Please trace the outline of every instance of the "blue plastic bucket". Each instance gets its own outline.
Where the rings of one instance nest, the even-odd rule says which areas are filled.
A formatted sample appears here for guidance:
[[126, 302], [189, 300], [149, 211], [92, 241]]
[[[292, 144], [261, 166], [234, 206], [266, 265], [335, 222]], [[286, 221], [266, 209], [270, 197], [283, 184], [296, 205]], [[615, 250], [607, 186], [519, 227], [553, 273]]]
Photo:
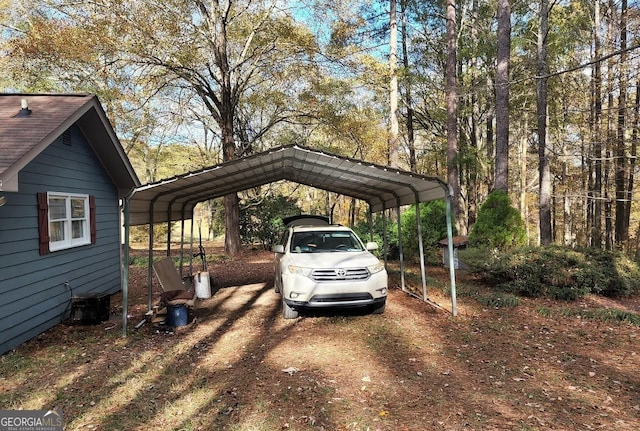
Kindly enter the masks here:
[[167, 305], [167, 325], [174, 327], [185, 326], [188, 322], [188, 314], [187, 309], [185, 305]]

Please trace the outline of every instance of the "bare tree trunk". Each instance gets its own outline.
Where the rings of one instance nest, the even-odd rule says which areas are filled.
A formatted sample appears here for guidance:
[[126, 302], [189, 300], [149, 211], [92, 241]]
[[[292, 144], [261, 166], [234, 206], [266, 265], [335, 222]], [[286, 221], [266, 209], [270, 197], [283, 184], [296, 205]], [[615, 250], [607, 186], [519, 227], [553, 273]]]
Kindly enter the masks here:
[[[591, 148], [587, 138], [587, 134], [581, 138], [581, 153], [580, 170], [581, 168], [580, 185], [581, 189], [587, 191], [580, 201], [581, 208], [580, 209], [581, 215], [584, 222], [580, 228], [576, 228], [577, 237], [576, 240], [577, 245], [584, 247], [589, 246], [590, 234], [592, 227], [592, 208], [591, 204], [592, 188], [593, 184], [592, 179], [592, 163], [590, 158]], [[591, 121], [592, 115], [592, 111], [587, 121], [590, 126], [592, 125]]]
[[349, 211], [349, 226], [351, 227], [355, 226], [356, 216], [356, 207], [357, 203], [355, 198], [351, 198], [350, 200]]
[[615, 241], [618, 246], [622, 246], [628, 239], [628, 225], [626, 222], [626, 203], [628, 198], [626, 194], [626, 159], [626, 110], [627, 88], [628, 84], [626, 63], [628, 55], [626, 52], [627, 42], [627, 31], [626, 27], [627, 11], [627, 0], [621, 0], [620, 33], [620, 41], [619, 82], [618, 111], [617, 124], [617, 136], [615, 148], [615, 188], [616, 192], [615, 215]]
[[[590, 244], [595, 247], [602, 248], [602, 142], [601, 131], [602, 109], [602, 75], [600, 62], [596, 61], [594, 65], [593, 86], [593, 116], [592, 133], [594, 165], [592, 196], [592, 209], [593, 215], [591, 238]], [[599, 31], [600, 25], [600, 1], [595, 1], [594, 26], [594, 59], [599, 59], [601, 55], [601, 47]]]
[[402, 37], [403, 63], [406, 75], [405, 86], [405, 101], [407, 108], [407, 130], [409, 157], [410, 172], [417, 172], [417, 165], [415, 145], [414, 127], [413, 120], [414, 113], [412, 97], [412, 85], [411, 74], [409, 71], [409, 64], [407, 38], [406, 2], [406, 0], [401, 0], [402, 28]]
[[511, 28], [510, 23], [511, 13], [509, 0], [498, 0], [498, 7], [497, 18], [498, 24], [497, 57], [496, 84], [495, 92], [496, 102], [496, 170], [495, 189], [504, 191], [508, 193], [509, 187], [509, 78], [510, 53], [510, 34]]
[[[565, 185], [563, 193], [563, 244], [566, 246], [573, 246], [572, 223], [572, 218], [571, 205], [569, 193], [569, 188], [565, 180]], [[567, 164], [563, 162], [563, 178], [567, 178], [568, 174]]]
[[390, 56], [389, 60], [390, 68], [390, 132], [388, 148], [389, 158], [389, 164], [394, 167], [398, 167], [399, 135], [398, 104], [398, 88], [397, 65], [397, 29], [396, 6], [396, 0], [390, 0]]
[[629, 176], [627, 182], [628, 187], [627, 192], [628, 199], [625, 211], [626, 224], [630, 227], [630, 217], [633, 198], [634, 179], [635, 177], [634, 173], [635, 169], [637, 152], [638, 130], [640, 126], [640, 78], [636, 83], [636, 93], [633, 111], [634, 115], [631, 140], [631, 148], [629, 172]]
[[[486, 143], [486, 156], [489, 161], [486, 179], [487, 181], [487, 189], [491, 191], [494, 187], [495, 175], [495, 164], [491, 162], [495, 160], [494, 121], [495, 117], [489, 102], [488, 100], [485, 107], [486, 113], [485, 133]], [[487, 79], [487, 87], [490, 88], [494, 84], [488, 76]]]
[[[223, 6], [212, 3], [209, 9], [203, 0], [198, 0], [196, 4], [209, 21], [209, 27], [211, 34], [211, 42], [212, 52], [217, 70], [219, 87], [216, 94], [201, 88], [199, 93], [221, 129], [223, 161], [228, 161], [236, 159], [236, 146], [234, 134], [234, 126], [236, 114], [236, 106], [234, 99], [230, 63], [229, 65], [226, 12]], [[239, 253], [241, 246], [239, 227], [239, 200], [236, 193], [224, 196], [225, 220], [225, 252], [233, 255]]]
[[446, 94], [447, 116], [447, 157], [448, 171], [447, 180], [449, 185], [453, 193], [451, 205], [454, 218], [458, 227], [461, 225], [461, 218], [462, 208], [460, 202], [460, 193], [458, 159], [457, 132], [457, 117], [458, 113], [457, 105], [458, 101], [457, 88], [457, 71], [456, 67], [457, 63], [457, 45], [456, 0], [447, 0], [446, 7], [446, 42], [447, 48], [446, 71]]
[[[479, 195], [479, 186], [481, 175], [481, 161], [476, 159], [471, 164], [468, 175], [467, 218], [466, 226], [472, 226], [476, 222], [478, 209]], [[474, 52], [471, 58], [470, 70], [472, 79], [472, 88], [479, 86], [478, 79], [479, 74], [478, 69], [478, 58], [477, 49], [479, 44], [478, 37], [478, 0], [472, 0], [472, 8], [471, 13], [472, 17], [471, 30], [472, 45]], [[480, 108], [478, 102], [478, 96], [476, 91], [471, 91], [470, 146], [476, 154], [479, 154], [480, 141], [478, 121], [480, 117]]]
[[537, 45], [536, 80], [537, 118], [538, 130], [539, 160], [539, 212], [540, 224], [539, 228], [540, 236], [540, 242], [543, 246], [552, 243], [551, 208], [551, 183], [549, 161], [547, 147], [547, 53], [546, 47], [548, 30], [549, 7], [548, 0], [540, 0], [538, 39]]
[[552, 237], [551, 238], [551, 242], [554, 242], [556, 238], [557, 226], [556, 207], [557, 209], [557, 181], [555, 181], [555, 178], [552, 178], [551, 185], [551, 233]]
[[522, 128], [521, 128], [524, 132], [520, 140], [519, 162], [520, 168], [520, 178], [519, 185], [520, 193], [519, 206], [520, 212], [523, 216], [526, 212], [527, 202], [526, 196], [527, 196], [526, 190], [527, 184], [527, 152], [528, 144], [527, 133], [529, 125], [526, 115], [524, 116]]
[[[241, 248], [241, 242], [239, 228], [239, 200], [236, 192], [228, 195], [224, 196], [225, 220], [225, 252], [233, 255], [239, 253]], [[223, 132], [223, 148], [224, 160], [227, 161], [235, 159], [235, 143], [233, 135], [233, 128], [231, 115], [227, 115]]]
[[[612, 251], [614, 244], [613, 203], [610, 194], [611, 186], [610, 181], [612, 165], [612, 151], [616, 139], [614, 99], [614, 90], [613, 86], [615, 73], [615, 62], [613, 58], [608, 59], [607, 76], [607, 115], [606, 146], [604, 149], [605, 156], [603, 182], [604, 193], [605, 233], [605, 248]], [[609, 0], [609, 21], [607, 29], [607, 39], [610, 44], [610, 51], [615, 50], [614, 41], [614, 12], [616, 7], [613, 0]]]

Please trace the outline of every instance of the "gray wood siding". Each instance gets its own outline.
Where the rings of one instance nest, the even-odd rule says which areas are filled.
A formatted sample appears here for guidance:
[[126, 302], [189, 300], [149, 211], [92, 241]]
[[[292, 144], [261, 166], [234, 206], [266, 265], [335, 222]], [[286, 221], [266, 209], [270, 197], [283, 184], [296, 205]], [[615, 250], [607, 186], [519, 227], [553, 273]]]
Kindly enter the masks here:
[[[59, 323], [69, 317], [71, 296], [86, 293], [116, 293], [121, 287], [120, 250], [120, 216], [117, 191], [109, 176], [78, 128], [74, 126], [71, 130], [72, 145], [65, 145], [60, 137], [19, 173], [19, 193], [6, 193], [8, 203], [0, 209], [0, 354], [5, 352]], [[39, 255], [37, 203], [38, 192], [58, 192], [90, 194], [96, 197], [96, 244], [57, 251], [44, 255]]]

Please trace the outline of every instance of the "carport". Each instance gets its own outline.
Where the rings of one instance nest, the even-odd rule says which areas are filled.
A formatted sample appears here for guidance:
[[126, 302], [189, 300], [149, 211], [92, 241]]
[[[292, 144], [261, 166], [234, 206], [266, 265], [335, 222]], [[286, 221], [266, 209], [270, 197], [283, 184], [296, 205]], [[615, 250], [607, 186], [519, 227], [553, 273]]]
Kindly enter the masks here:
[[[447, 183], [436, 177], [428, 177], [296, 145], [288, 145], [193, 172], [180, 175], [136, 188], [124, 202], [124, 215], [125, 237], [123, 289], [123, 334], [126, 334], [129, 248], [129, 227], [150, 224], [148, 284], [148, 307], [151, 308], [152, 286], [153, 228], [156, 223], [182, 222], [180, 244], [184, 244], [184, 220], [193, 219], [193, 210], [197, 203], [278, 181], [285, 180], [348, 196], [367, 202], [369, 206], [369, 215], [395, 208], [400, 220], [400, 206], [417, 204], [417, 221], [423, 294], [423, 300], [427, 300], [426, 283], [419, 203], [444, 198], [446, 202], [446, 212], [452, 306], [451, 313], [457, 316], [455, 276], [453, 253], [451, 205], [451, 191]], [[402, 290], [409, 292], [405, 287], [402, 244], [400, 239], [399, 247]], [[169, 247], [171, 240], [170, 235], [167, 241]]]

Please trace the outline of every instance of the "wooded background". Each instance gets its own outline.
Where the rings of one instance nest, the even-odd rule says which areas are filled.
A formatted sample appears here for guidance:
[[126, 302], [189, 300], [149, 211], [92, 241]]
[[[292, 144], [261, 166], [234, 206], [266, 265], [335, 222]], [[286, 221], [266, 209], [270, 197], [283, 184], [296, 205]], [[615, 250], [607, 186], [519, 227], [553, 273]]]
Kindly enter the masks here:
[[[492, 190], [505, 190], [526, 221], [529, 243], [637, 250], [640, 222], [634, 186], [640, 113], [639, 71], [640, 19], [638, 2], [578, 0], [538, 1], [491, 0], [283, 1], [259, 0], [0, 0], [0, 90], [6, 92], [90, 92], [98, 95], [143, 184], [290, 143], [294, 143], [445, 179], [455, 191], [454, 212], [459, 234], [471, 230], [480, 206]], [[238, 213], [240, 206], [261, 196], [280, 195], [295, 197], [306, 212], [324, 213], [333, 206], [335, 217], [350, 221], [365, 214], [366, 207], [343, 197], [292, 184], [277, 183], [224, 198], [227, 251], [234, 252], [239, 248]]]

